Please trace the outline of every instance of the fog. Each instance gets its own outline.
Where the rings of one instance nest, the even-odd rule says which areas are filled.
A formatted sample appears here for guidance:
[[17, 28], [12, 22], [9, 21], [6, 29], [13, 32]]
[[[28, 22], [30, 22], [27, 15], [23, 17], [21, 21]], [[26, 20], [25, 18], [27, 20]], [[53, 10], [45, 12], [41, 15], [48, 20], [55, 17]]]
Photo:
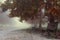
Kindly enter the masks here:
[[0, 28], [4, 27], [4, 29], [8, 29], [6, 28], [10, 29], [10, 28], [15, 30], [16, 29], [23, 29], [30, 28], [32, 25], [24, 21], [23, 22], [19, 22], [19, 18], [17, 17], [11, 18], [7, 16], [10, 14], [10, 10], [5, 11], [7, 12], [2, 12], [0, 7]]

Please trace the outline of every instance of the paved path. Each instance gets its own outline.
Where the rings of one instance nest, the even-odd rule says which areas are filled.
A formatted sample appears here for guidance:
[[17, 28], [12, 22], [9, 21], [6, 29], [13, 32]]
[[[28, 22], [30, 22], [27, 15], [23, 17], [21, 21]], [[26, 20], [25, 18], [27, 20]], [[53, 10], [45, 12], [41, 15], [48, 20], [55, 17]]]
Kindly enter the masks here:
[[29, 33], [25, 31], [17, 30], [5, 29], [1, 30], [0, 31], [0, 40], [60, 40], [58, 39], [48, 39], [44, 37], [39, 34]]

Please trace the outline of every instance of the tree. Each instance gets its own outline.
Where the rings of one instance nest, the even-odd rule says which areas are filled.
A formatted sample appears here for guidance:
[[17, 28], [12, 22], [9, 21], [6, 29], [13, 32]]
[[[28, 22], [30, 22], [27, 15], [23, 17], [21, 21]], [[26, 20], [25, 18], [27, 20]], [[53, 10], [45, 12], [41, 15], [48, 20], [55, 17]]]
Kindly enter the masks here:
[[[44, 4], [44, 1], [42, 0], [14, 0], [13, 7], [12, 5], [12, 10], [10, 15], [11, 17], [15, 17], [16, 16], [21, 18], [20, 21], [25, 20], [26, 21], [31, 20], [40, 19], [41, 20], [41, 16], [40, 16], [42, 12], [40, 10], [42, 9], [43, 5], [40, 4]], [[38, 12], [39, 12], [39, 13], [38, 14]], [[40, 21], [40, 22], [41, 22], [42, 21]], [[41, 23], [40, 24], [41, 26]]]
[[[60, 11], [59, 13], [60, 8], [60, 1], [58, 0], [14, 0], [13, 7], [12, 5], [12, 10], [10, 16], [11, 16], [15, 17], [13, 16], [21, 17], [21, 20], [25, 20], [32, 19], [33, 20], [35, 18], [39, 18], [37, 17], [41, 18], [39, 17], [42, 13], [41, 10], [43, 8], [45, 8], [45, 15], [46, 13], [48, 17], [48, 14], [53, 13], [53, 16], [55, 17], [54, 13], [55, 14], [56, 13], [58, 15], [60, 15]], [[60, 17], [58, 16], [58, 20]], [[57, 13], [57, 12], [58, 12], [58, 13]], [[38, 15], [39, 15], [39, 16], [38, 16]]]
[[51, 31], [56, 34], [56, 33], [58, 26], [58, 22], [60, 22], [60, 18], [59, 20], [60, 16], [59, 17], [60, 13], [59, 10], [60, 12], [60, 0], [48, 0], [46, 6], [46, 12], [49, 19], [49, 21], [48, 28], [47, 28], [49, 33], [47, 34], [50, 34], [49, 30], [50, 31]]
[[[36, 19], [39, 20], [39, 24], [40, 26], [39, 26], [41, 29], [41, 24], [42, 20], [41, 21], [42, 17], [43, 12], [41, 11], [44, 7], [45, 11], [44, 13], [46, 17], [47, 16], [49, 19], [49, 23], [48, 28], [49, 30], [49, 27], [54, 27], [54, 28], [52, 29], [56, 30], [57, 30], [57, 28], [58, 23], [60, 20], [60, 11], [59, 13], [60, 9], [60, 0], [13, 0], [13, 3], [11, 4], [12, 6], [11, 7], [12, 11], [11, 9], [11, 14], [8, 16], [13, 17], [19, 17], [20, 19], [20, 21], [26, 20], [25, 21], [31, 20], [32, 22], [32, 20], [35, 21]], [[53, 24], [55, 26], [50, 26]], [[54, 21], [58, 20], [57, 21], [57, 22]], [[54, 29], [55, 28], [56, 27], [56, 29]], [[50, 29], [50, 30], [51, 30], [51, 29]]]

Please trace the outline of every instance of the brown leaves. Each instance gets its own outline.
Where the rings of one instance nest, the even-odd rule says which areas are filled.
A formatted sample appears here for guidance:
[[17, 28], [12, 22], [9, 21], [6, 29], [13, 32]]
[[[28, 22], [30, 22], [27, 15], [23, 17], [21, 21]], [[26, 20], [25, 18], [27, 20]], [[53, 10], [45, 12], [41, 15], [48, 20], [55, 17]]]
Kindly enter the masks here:
[[[37, 0], [15, 0], [15, 3], [14, 1], [11, 13], [10, 15], [14, 17], [16, 16], [19, 17], [20, 16], [22, 20], [34, 19], [34, 16], [35, 18], [38, 10], [38, 8], [40, 4], [38, 3], [41, 1]], [[13, 10], [16, 6], [17, 9], [15, 10]], [[37, 2], [36, 3], [36, 1], [37, 1]]]
[[[55, 14], [58, 15], [59, 19], [60, 17], [60, 6], [56, 4], [56, 1], [57, 0], [47, 0], [47, 3], [44, 2], [44, 0], [15, 0], [12, 6], [12, 10], [10, 16], [11, 15], [13, 17], [17, 16], [15, 17], [21, 17], [22, 20], [27, 20], [32, 19], [33, 21], [36, 17], [37, 19], [40, 14], [41, 16], [42, 11], [41, 13], [41, 9], [45, 7], [45, 12], [47, 16], [49, 13], [52, 13], [54, 17]], [[13, 10], [14, 8], [18, 8], [15, 10]], [[58, 2], [60, 0], [57, 1]], [[39, 11], [40, 9], [40, 13]], [[53, 4], [52, 5], [52, 3], [53, 3]], [[57, 8], [57, 6], [58, 6], [58, 7]]]

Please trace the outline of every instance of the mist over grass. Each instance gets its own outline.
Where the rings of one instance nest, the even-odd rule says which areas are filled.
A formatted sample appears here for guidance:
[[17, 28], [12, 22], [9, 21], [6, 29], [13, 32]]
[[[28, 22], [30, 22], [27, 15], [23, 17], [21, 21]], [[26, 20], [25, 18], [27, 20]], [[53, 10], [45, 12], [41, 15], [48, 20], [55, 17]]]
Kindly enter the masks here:
[[19, 18], [17, 17], [11, 18], [10, 19], [8, 15], [10, 14], [10, 10], [8, 10], [5, 12], [0, 13], [0, 27], [12, 27], [13, 28], [14, 27], [19, 29], [23, 29], [31, 27], [32, 25], [24, 21], [23, 22], [19, 22]]

